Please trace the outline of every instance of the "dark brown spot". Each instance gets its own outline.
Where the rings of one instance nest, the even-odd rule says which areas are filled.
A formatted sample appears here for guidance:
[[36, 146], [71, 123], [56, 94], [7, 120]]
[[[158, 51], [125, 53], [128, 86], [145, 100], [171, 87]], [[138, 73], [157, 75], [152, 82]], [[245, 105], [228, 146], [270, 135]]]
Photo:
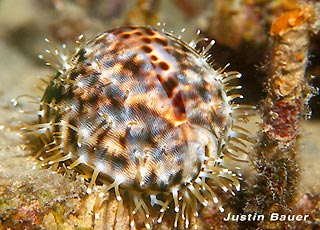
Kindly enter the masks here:
[[127, 145], [127, 136], [125, 135], [123, 136], [119, 136], [119, 143], [123, 149], [125, 149]]
[[170, 98], [172, 97], [174, 89], [175, 89], [178, 84], [177, 80], [176, 79], [172, 77], [168, 77], [165, 81], [162, 82], [162, 85], [168, 96]]
[[[75, 129], [68, 128], [67, 131], [67, 135], [66, 133], [67, 138], [66, 138], [68, 141], [68, 143], [77, 143], [78, 139], [78, 135], [77, 131], [73, 130]], [[75, 127], [77, 127], [78, 124], [77, 123], [76, 119], [70, 119], [67, 123]], [[77, 145], [68, 145], [72, 148], [73, 146], [73, 148], [77, 148]]]
[[161, 75], [159, 74], [156, 75], [157, 78], [160, 82], [162, 84], [163, 79]]
[[143, 34], [139, 31], [137, 31], [133, 33], [135, 34], [133, 35], [141, 36]]
[[[107, 133], [110, 131], [111, 127], [109, 126], [105, 128], [103, 128], [102, 132], [100, 129], [99, 132], [100, 132], [97, 137], [96, 140], [97, 146], [103, 146], [102, 144], [106, 137], [107, 137]], [[106, 123], [105, 119], [104, 122], [100, 122], [102, 123]], [[105, 148], [104, 152], [106, 150]]]
[[126, 60], [123, 64], [123, 68], [131, 71], [133, 74], [138, 73], [141, 67], [141, 65], [140, 64], [133, 61], [132, 60], [134, 59], [130, 59]]
[[123, 33], [123, 30], [118, 28], [111, 30], [108, 32], [111, 33], [115, 35], [117, 35]]
[[121, 171], [127, 168], [128, 164], [128, 160], [123, 156], [119, 155], [119, 156], [110, 155], [109, 158], [111, 165], [111, 166], [114, 170]]
[[89, 104], [92, 105], [96, 105], [99, 98], [99, 96], [97, 94], [93, 93], [89, 95], [87, 99]]
[[155, 33], [152, 29], [148, 28], [145, 28], [145, 32], [149, 35], [151, 36], [155, 35]]
[[153, 61], [157, 61], [158, 59], [158, 57], [154, 55], [151, 55], [151, 60]]
[[142, 40], [142, 41], [149, 44], [151, 43], [151, 39], [146, 37], [144, 37], [140, 39]]
[[153, 52], [152, 51], [152, 48], [151, 48], [148, 46], [142, 46], [141, 48], [144, 52], [149, 53]]
[[169, 178], [169, 181], [170, 185], [176, 185], [181, 183], [182, 178], [183, 174], [183, 170], [181, 168], [181, 170], [177, 172], [173, 175], [172, 174]]
[[132, 139], [131, 138], [130, 132], [131, 128], [130, 126], [127, 126], [124, 134], [120, 136], [119, 137], [119, 142], [121, 146], [121, 148], [122, 146], [124, 150], [128, 144], [128, 140]]
[[172, 103], [174, 107], [174, 111], [175, 115], [178, 120], [185, 120], [186, 118], [186, 112], [184, 104], [182, 99], [181, 92], [179, 92], [175, 94], [173, 98]]
[[105, 161], [108, 155], [108, 148], [104, 148], [100, 146], [94, 146], [96, 147], [90, 146], [88, 146], [88, 148], [91, 154], [92, 154], [97, 158], [99, 162], [104, 161]]
[[168, 44], [167, 40], [158, 38], [157, 37], [153, 39], [154, 41], [155, 42], [163, 46], [167, 46]]
[[108, 89], [105, 94], [107, 94], [106, 95], [110, 101], [111, 104], [114, 109], [118, 109], [123, 108], [123, 104], [126, 98], [125, 99], [125, 94], [121, 88], [116, 85], [110, 85], [106, 88]]
[[169, 69], [169, 65], [165, 62], [161, 62], [158, 64], [161, 69], [165, 71]]
[[152, 188], [155, 189], [157, 188], [157, 183], [158, 177], [154, 171], [153, 169], [150, 173], [150, 174], [147, 175], [145, 179], [146, 183], [146, 184], [151, 185], [153, 185]]
[[124, 39], [128, 39], [131, 35], [127, 33], [123, 33], [125, 34], [121, 34], [120, 37]]
[[[185, 70], [189, 68], [190, 66], [186, 63], [184, 63], [186, 62], [182, 60], [186, 60], [183, 56], [182, 58], [179, 56], [177, 56], [176, 59], [177, 61], [180, 65], [181, 70]], [[180, 57], [180, 59], [178, 58]]]
[[100, 76], [101, 74], [94, 73], [92, 74], [85, 80], [88, 85], [88, 86], [92, 87], [90, 86], [97, 86], [95, 87], [99, 88], [99, 82]]
[[167, 191], [168, 185], [168, 183], [161, 180], [159, 182], [159, 190], [162, 191]]

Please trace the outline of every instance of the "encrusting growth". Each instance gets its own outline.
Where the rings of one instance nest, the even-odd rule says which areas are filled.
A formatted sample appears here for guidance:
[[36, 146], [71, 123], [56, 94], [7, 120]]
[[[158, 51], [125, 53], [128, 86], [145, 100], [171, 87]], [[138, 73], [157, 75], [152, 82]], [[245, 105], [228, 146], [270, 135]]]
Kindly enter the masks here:
[[[299, 146], [299, 128], [302, 119], [308, 119], [310, 115], [308, 104], [309, 99], [315, 94], [315, 90], [309, 85], [305, 76], [305, 71], [308, 59], [308, 49], [310, 33], [319, 30], [319, 21], [316, 20], [316, 11], [309, 5], [305, 5], [282, 15], [274, 21], [271, 27], [271, 34], [274, 40], [274, 44], [271, 57], [270, 69], [266, 87], [267, 91], [267, 96], [263, 102], [263, 114], [262, 131], [253, 161], [258, 174], [258, 180], [253, 193], [256, 194], [254, 200], [247, 204], [247, 212], [265, 213], [268, 214], [274, 212], [281, 213], [285, 215], [291, 214], [290, 208], [295, 196], [298, 180], [300, 175], [297, 160], [297, 150]], [[264, 221], [258, 224], [260, 228], [267, 229], [283, 229], [291, 225], [295, 225], [295, 222]]]

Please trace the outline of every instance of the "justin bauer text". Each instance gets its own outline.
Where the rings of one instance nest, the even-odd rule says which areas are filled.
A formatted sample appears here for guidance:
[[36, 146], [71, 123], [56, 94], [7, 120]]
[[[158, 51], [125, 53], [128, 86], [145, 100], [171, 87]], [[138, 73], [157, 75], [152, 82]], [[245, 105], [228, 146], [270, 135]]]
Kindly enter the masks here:
[[[261, 221], [265, 220], [265, 215], [255, 213], [251, 214], [234, 214], [228, 213], [226, 217], [222, 219], [225, 221], [232, 221], [236, 222], [249, 221]], [[302, 215], [285, 215], [277, 213], [271, 213], [268, 217], [270, 221], [306, 221], [309, 216], [308, 214]]]

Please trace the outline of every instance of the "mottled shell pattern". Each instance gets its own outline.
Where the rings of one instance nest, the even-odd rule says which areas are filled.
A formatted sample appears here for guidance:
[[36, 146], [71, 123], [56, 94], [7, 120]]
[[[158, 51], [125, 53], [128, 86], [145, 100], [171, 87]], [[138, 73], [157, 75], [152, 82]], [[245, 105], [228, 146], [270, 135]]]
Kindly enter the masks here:
[[148, 220], [150, 208], [159, 208], [159, 215], [155, 221], [161, 223], [166, 211], [173, 209], [176, 214], [173, 224], [175, 228], [182, 219], [185, 227], [189, 227], [191, 216], [197, 216], [200, 204], [205, 206], [212, 201], [223, 212], [223, 208], [214, 191], [218, 188], [233, 194], [240, 189], [239, 180], [242, 176], [232, 162], [236, 159], [243, 159], [245, 152], [244, 147], [250, 139], [244, 130], [234, 123], [245, 120], [251, 107], [237, 104], [232, 101], [242, 95], [229, 93], [242, 87], [230, 85], [230, 80], [241, 77], [238, 72], [226, 72], [214, 69], [208, 61], [210, 57], [207, 53], [213, 43], [201, 50], [194, 49], [198, 42], [203, 39], [196, 38], [188, 44], [172, 34], [150, 27], [132, 26], [115, 28], [106, 32], [87, 42], [80, 40], [73, 56], [54, 49], [46, 52], [60, 59], [57, 74], [49, 82], [41, 100], [37, 124], [24, 128], [41, 139], [43, 146], [37, 154], [44, 164], [55, 165], [64, 162], [71, 168], [75, 168], [81, 171], [90, 171], [91, 182], [88, 188], [89, 193], [96, 180], [106, 183], [108, 189], [114, 192], [122, 208], [124, 193], [134, 205], [130, 212], [132, 216], [131, 225], [135, 224], [133, 215], [138, 212], [143, 213], [146, 217], [145, 225], [149, 228], [154, 224]]

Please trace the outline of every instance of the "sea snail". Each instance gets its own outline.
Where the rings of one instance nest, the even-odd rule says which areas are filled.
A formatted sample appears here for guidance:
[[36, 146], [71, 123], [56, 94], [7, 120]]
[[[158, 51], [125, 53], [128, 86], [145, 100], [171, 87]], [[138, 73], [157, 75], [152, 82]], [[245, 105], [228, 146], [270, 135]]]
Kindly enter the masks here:
[[[184, 228], [190, 227], [190, 217], [198, 215], [198, 208], [212, 202], [223, 212], [223, 207], [214, 191], [220, 189], [233, 194], [240, 189], [241, 173], [231, 162], [244, 156], [246, 143], [252, 141], [249, 134], [237, 124], [246, 119], [253, 107], [235, 103], [234, 99], [242, 96], [234, 93], [242, 87], [230, 84], [231, 80], [242, 76], [237, 72], [224, 72], [224, 69], [215, 70], [212, 66], [208, 52], [214, 42], [199, 50], [195, 48], [202, 39], [197, 36], [189, 43], [163, 30], [145, 26], [128, 26], [109, 30], [86, 42], [80, 38], [76, 50], [72, 55], [66, 54], [65, 49], [46, 50], [59, 61], [50, 63], [56, 66], [57, 73], [49, 81], [40, 102], [37, 123], [23, 128], [40, 140], [43, 145], [36, 155], [44, 164], [57, 165], [62, 162], [73, 168], [89, 173], [91, 178], [88, 188], [88, 193], [97, 180], [106, 184], [110, 192], [114, 192], [119, 203], [119, 207], [130, 206], [131, 226], [135, 224], [135, 214], [139, 212], [145, 216], [145, 226], [150, 229], [153, 224], [160, 224], [169, 209], [174, 213], [173, 226], [176, 227], [182, 221]], [[150, 215], [150, 209], [159, 209], [159, 214], [153, 221]], [[134, 205], [125, 205], [126, 201]], [[124, 194], [128, 199], [124, 200]]]

